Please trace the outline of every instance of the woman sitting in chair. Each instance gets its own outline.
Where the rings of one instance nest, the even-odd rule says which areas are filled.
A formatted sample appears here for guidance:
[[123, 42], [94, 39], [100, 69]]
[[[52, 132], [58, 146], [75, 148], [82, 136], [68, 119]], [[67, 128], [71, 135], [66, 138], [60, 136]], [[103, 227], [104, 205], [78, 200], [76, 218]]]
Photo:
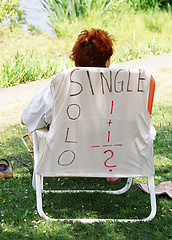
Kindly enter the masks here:
[[[105, 31], [98, 29], [91, 29], [90, 31], [86, 30], [82, 31], [77, 40], [72, 50], [70, 57], [70, 59], [74, 61], [76, 67], [104, 67], [108, 68], [110, 65], [110, 59], [113, 53], [113, 45], [114, 39]], [[29, 104], [24, 108], [21, 120], [21, 123], [27, 126], [30, 132], [32, 132], [37, 129], [45, 127], [50, 127], [51, 123], [51, 118], [52, 98], [50, 88], [50, 86], [47, 86], [33, 98]], [[114, 182], [118, 180], [118, 178], [110, 178], [106, 180], [109, 182]]]

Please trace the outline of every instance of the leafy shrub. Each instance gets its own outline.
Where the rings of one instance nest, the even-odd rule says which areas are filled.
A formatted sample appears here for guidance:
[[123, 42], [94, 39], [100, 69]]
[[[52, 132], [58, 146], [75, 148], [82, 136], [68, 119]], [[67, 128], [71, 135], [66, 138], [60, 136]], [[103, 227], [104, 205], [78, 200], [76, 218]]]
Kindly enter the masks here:
[[4, 0], [0, 1], [0, 23], [4, 20], [8, 18], [10, 19], [10, 24], [14, 26], [15, 25], [19, 23], [20, 24], [25, 22], [25, 16], [24, 18], [25, 11], [20, 9], [19, 2], [19, 0]]
[[0, 22], [1, 22], [8, 17], [12, 16], [14, 14], [16, 6], [18, 2], [18, 0], [4, 0], [0, 1]]
[[168, 9], [172, 7], [172, 0], [127, 0], [127, 2], [130, 6], [136, 10], [147, 10], [151, 8], [151, 9], [155, 9], [157, 7], [168, 10]]

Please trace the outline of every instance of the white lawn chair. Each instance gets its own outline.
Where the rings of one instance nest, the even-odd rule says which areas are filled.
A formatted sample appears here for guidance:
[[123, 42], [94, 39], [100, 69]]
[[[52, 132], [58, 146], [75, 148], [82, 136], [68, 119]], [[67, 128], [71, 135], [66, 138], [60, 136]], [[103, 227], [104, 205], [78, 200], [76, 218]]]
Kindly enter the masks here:
[[[53, 100], [52, 113], [52, 123], [49, 131], [36, 130], [33, 134], [35, 163], [34, 164], [34, 173], [33, 184], [36, 189], [37, 203], [38, 214], [48, 220], [61, 221], [80, 221], [85, 223], [99, 221], [148, 221], [154, 218], [156, 211], [156, 203], [154, 181], [153, 140], [156, 134], [155, 130], [151, 125], [151, 115], [155, 83], [153, 77], [143, 70], [135, 70], [112, 68], [71, 68], [60, 73], [52, 77], [51, 86]], [[42, 205], [42, 192], [48, 192], [43, 190], [43, 177], [95, 177], [106, 178], [111, 177], [124, 178], [128, 179], [126, 185], [122, 189], [114, 191], [98, 191], [109, 194], [120, 194], [124, 193], [130, 188], [133, 177], [147, 177], [149, 186], [151, 205], [151, 213], [147, 218], [141, 219], [53, 219], [49, 217], [43, 212]], [[60, 194], [66, 192], [85, 192], [92, 193], [96, 191], [84, 190], [52, 191]]]

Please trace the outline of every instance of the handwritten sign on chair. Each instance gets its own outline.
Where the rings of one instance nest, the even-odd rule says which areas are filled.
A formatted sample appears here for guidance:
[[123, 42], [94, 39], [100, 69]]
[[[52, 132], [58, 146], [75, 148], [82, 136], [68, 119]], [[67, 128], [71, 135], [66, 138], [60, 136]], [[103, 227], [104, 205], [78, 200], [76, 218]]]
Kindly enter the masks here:
[[58, 74], [52, 78], [51, 87], [53, 99], [53, 121], [49, 132], [42, 139], [40, 145], [39, 158], [41, 164], [38, 164], [37, 172], [47, 176], [68, 176], [123, 177], [143, 176], [154, 172], [153, 159], [152, 154], [153, 140], [150, 135], [151, 117], [149, 109], [150, 101], [151, 81], [151, 75], [142, 70], [94, 68], [72, 68]]

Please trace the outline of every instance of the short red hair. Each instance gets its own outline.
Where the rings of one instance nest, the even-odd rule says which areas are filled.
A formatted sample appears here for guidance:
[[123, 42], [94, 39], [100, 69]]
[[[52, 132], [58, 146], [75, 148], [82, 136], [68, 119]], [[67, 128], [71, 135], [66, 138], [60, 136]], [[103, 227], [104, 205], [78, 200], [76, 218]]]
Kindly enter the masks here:
[[75, 66], [82, 67], [105, 67], [105, 64], [108, 59], [112, 56], [113, 52], [113, 43], [114, 39], [105, 31], [98, 29], [91, 29], [90, 31], [86, 30], [83, 30], [79, 36], [72, 50], [72, 52], [69, 58], [75, 62]]

